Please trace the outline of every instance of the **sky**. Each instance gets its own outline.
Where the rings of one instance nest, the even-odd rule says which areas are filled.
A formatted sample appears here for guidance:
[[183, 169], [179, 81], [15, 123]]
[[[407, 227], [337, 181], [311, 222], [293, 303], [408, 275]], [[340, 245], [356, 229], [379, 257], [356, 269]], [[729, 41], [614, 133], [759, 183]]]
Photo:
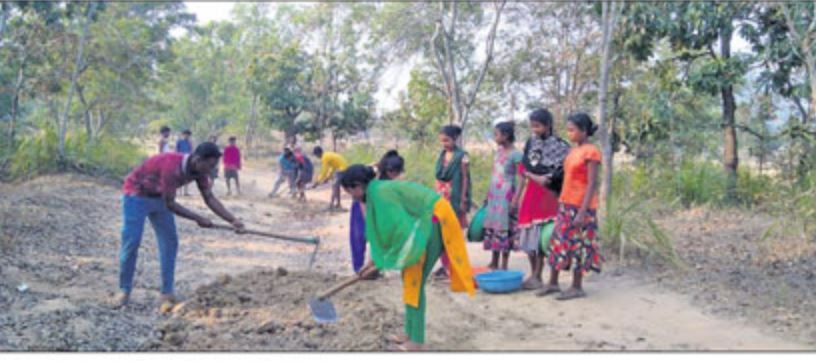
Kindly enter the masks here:
[[[398, 103], [397, 99], [399, 90], [404, 89], [410, 79], [409, 74], [410, 67], [403, 66], [391, 67], [384, 75], [380, 85], [380, 89], [375, 96], [379, 108], [384, 111], [392, 110], [398, 108]], [[235, 2], [184, 2], [190, 12], [196, 15], [198, 23], [202, 25], [212, 21], [229, 20], [231, 11], [234, 6]]]
[[[399, 106], [398, 101], [398, 94], [400, 89], [405, 89], [410, 79], [409, 72], [411, 67], [403, 65], [390, 67], [383, 76], [380, 83], [380, 89], [375, 95], [380, 109], [387, 111], [395, 109]], [[205, 24], [212, 21], [229, 20], [231, 11], [236, 2], [188, 2], [184, 3], [190, 11], [196, 15], [199, 24]], [[733, 39], [732, 47], [734, 51], [750, 51], [750, 47], [744, 39], [739, 34]], [[415, 61], [410, 61], [408, 65], [413, 65]], [[478, 50], [476, 54], [481, 54], [482, 50]]]
[[196, 15], [199, 23], [204, 24], [213, 21], [227, 20], [234, 5], [234, 2], [184, 2], [188, 9]]

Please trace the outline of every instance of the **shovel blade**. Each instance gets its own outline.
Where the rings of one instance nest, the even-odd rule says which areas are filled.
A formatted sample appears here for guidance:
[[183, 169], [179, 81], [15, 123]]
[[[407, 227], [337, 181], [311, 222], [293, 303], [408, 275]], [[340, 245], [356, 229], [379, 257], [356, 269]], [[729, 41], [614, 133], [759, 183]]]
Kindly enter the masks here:
[[314, 319], [317, 323], [333, 323], [337, 321], [337, 314], [334, 306], [332, 302], [327, 299], [313, 299], [309, 301], [309, 307], [311, 311], [312, 315]]

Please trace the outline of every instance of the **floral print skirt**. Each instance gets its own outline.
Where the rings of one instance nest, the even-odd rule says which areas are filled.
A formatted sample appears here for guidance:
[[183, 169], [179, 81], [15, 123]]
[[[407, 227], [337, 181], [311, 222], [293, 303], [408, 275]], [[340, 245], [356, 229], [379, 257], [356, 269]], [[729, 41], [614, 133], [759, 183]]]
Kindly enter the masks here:
[[601, 258], [599, 244], [594, 240], [597, 230], [596, 211], [592, 209], [587, 210], [584, 229], [574, 226], [573, 221], [578, 212], [579, 207], [567, 204], [560, 204], [550, 245], [547, 251], [550, 265], [556, 270], [568, 270], [572, 267], [579, 271], [586, 273], [590, 271], [601, 272]]

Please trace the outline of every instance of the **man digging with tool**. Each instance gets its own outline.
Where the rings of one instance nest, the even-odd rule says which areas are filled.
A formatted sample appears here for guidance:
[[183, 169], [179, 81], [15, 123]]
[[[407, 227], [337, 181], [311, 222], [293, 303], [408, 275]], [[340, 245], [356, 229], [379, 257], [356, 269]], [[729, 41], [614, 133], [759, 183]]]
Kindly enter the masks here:
[[129, 174], [124, 182], [122, 199], [123, 213], [122, 241], [119, 256], [120, 269], [119, 276], [120, 293], [113, 301], [115, 309], [127, 305], [130, 299], [138, 252], [142, 237], [145, 219], [149, 218], [156, 235], [160, 260], [162, 285], [160, 298], [163, 309], [176, 303], [174, 295], [174, 276], [176, 259], [178, 248], [178, 237], [175, 222], [174, 214], [196, 222], [202, 228], [210, 228], [215, 225], [211, 220], [188, 209], [176, 202], [176, 190], [195, 180], [206, 204], [213, 212], [231, 224], [237, 233], [244, 233], [244, 224], [227, 210], [213, 194], [211, 188], [210, 172], [217, 165], [222, 154], [217, 145], [209, 141], [199, 145], [192, 154], [164, 153], [151, 157]]

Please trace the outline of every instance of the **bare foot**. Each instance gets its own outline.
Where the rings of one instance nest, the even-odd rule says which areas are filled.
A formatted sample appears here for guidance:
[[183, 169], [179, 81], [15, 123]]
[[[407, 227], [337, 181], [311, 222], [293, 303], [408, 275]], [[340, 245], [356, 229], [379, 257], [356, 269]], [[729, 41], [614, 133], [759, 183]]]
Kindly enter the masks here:
[[124, 307], [128, 305], [130, 300], [130, 298], [129, 294], [123, 292], [119, 292], [116, 296], [109, 301], [110, 303], [111, 308], [115, 309], [119, 309]]
[[557, 285], [548, 285], [536, 293], [536, 296], [541, 297], [542, 297], [550, 295], [561, 292], [560, 287]]
[[401, 352], [422, 351], [424, 348], [422, 344], [413, 343], [413, 342], [408, 341], [402, 344], [396, 344], [392, 345], [387, 349], [390, 351]]
[[556, 297], [556, 300], [563, 301], [569, 300], [573, 299], [586, 297], [586, 296], [585, 292], [581, 289], [573, 288], [571, 288], [566, 291], [561, 293], [560, 295]]
[[173, 304], [177, 303], [177, 299], [176, 299], [175, 295], [171, 294], [161, 294], [160, 297], [160, 302], [163, 303], [168, 303]]
[[398, 335], [389, 335], [386, 337], [388, 341], [398, 344], [403, 344], [409, 341], [409, 337], [405, 334], [400, 334]]
[[527, 290], [534, 290], [539, 289], [543, 287], [543, 283], [540, 281], [535, 279], [529, 278], [523, 282], [522, 285], [522, 289]]

